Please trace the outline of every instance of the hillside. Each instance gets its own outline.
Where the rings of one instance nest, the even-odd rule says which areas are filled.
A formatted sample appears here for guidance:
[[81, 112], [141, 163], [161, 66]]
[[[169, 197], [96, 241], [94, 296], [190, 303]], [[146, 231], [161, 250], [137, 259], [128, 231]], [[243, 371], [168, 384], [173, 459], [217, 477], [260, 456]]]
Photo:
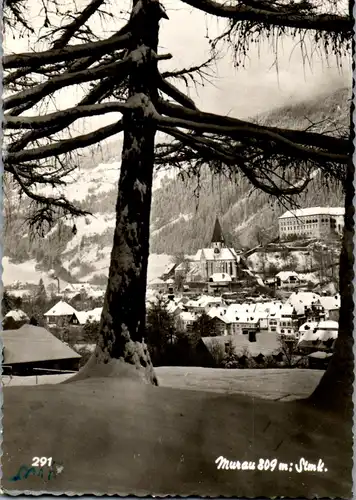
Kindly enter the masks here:
[[[110, 256], [115, 218], [114, 213], [120, 164], [121, 141], [117, 141], [104, 145], [103, 149], [81, 155], [80, 160], [80, 169], [74, 174], [64, 192], [67, 196], [81, 207], [91, 211], [93, 215], [73, 221], [62, 221], [43, 238], [30, 238], [25, 223], [25, 218], [30, 208], [28, 201], [19, 199], [9, 179], [5, 178], [4, 214], [5, 218], [3, 243], [4, 255], [9, 257], [15, 264], [34, 259], [41, 270], [54, 269], [65, 280], [89, 280], [99, 283], [105, 279]], [[241, 176], [237, 176], [234, 183], [223, 177], [214, 177], [206, 170], [202, 171], [199, 191], [195, 179], [184, 180], [174, 171], [158, 171], [155, 175], [151, 220], [151, 235], [150, 248], [151, 254], [175, 254], [181, 252], [191, 254], [210, 241], [214, 220], [218, 213], [227, 240], [237, 248], [254, 246], [261, 238], [271, 240], [277, 236], [277, 219], [286, 209], [279, 202], [256, 190]], [[337, 120], [338, 127], [347, 127], [349, 118], [349, 90], [339, 89], [320, 98], [281, 108], [255, 118], [258, 123], [272, 124], [276, 126], [306, 128], [311, 122], [319, 124], [313, 130], [330, 130], [332, 120]], [[343, 196], [339, 185], [333, 184], [325, 185], [319, 172], [317, 172], [308, 190], [294, 200], [302, 207], [317, 205], [339, 206], [343, 204]], [[165, 264], [170, 260], [167, 256]]]
[[[241, 176], [233, 183], [222, 177], [218, 178], [205, 171], [200, 179], [199, 199], [194, 193], [198, 183], [193, 180], [185, 182], [178, 177], [171, 181], [163, 184], [153, 200], [152, 213], [151, 251], [174, 253], [180, 245], [188, 253], [193, 253], [205, 243], [209, 242], [216, 214], [219, 214], [224, 232], [237, 248], [254, 246], [257, 242], [259, 234], [263, 230], [267, 239], [272, 239], [278, 235], [277, 219], [287, 209], [276, 200], [261, 192], [254, 190], [249, 182]], [[335, 130], [346, 130], [350, 121], [350, 104], [351, 92], [346, 88], [341, 88], [318, 98], [279, 108], [253, 119], [256, 123], [280, 127], [304, 129], [316, 123], [312, 130], [327, 133]], [[342, 206], [344, 202], [340, 186], [330, 182], [327, 186], [321, 175], [316, 171], [316, 176], [302, 195], [295, 197], [295, 201], [302, 208], [309, 206]]]

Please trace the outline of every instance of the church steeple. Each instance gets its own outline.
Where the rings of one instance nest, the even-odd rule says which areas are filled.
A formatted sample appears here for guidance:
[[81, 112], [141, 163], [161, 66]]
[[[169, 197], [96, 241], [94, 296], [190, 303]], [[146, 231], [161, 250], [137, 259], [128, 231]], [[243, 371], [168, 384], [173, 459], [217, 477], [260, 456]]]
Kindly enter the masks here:
[[225, 241], [223, 235], [220, 223], [218, 217], [216, 217], [215, 224], [212, 237], [211, 243], [211, 247], [220, 249], [221, 247], [225, 245]]

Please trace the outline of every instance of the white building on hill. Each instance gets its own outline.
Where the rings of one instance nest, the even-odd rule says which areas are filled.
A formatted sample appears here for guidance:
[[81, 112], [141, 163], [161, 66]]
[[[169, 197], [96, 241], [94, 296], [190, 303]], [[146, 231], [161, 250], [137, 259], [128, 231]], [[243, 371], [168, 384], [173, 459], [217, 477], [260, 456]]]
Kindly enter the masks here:
[[279, 233], [280, 239], [286, 239], [288, 236], [297, 235], [304, 237], [324, 238], [333, 235], [341, 235], [343, 230], [344, 222], [344, 214], [345, 212], [343, 207], [310, 207], [293, 211], [286, 211], [279, 219]]

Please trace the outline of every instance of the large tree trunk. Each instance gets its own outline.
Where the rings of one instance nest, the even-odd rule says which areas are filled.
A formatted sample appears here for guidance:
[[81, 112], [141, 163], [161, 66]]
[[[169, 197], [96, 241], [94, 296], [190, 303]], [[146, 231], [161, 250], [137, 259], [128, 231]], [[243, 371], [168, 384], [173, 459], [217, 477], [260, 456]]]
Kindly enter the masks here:
[[158, 97], [156, 82], [157, 62], [156, 57], [158, 40], [159, 20], [162, 15], [158, 3], [153, 0], [134, 0], [130, 23], [133, 40], [131, 51], [134, 63], [130, 76], [128, 100], [134, 107], [124, 114], [124, 139], [116, 211], [117, 215], [107, 288], [100, 325], [100, 337], [95, 353], [78, 376], [130, 375], [156, 385], [157, 382], [147, 348], [144, 343], [146, 309], [145, 304], [147, 271], [149, 248], [149, 228], [154, 160], [154, 143], [156, 131], [155, 125], [150, 116], [150, 104], [155, 105]]
[[345, 223], [342, 248], [340, 258], [340, 284], [341, 302], [339, 324], [339, 334], [335, 346], [334, 353], [327, 369], [315, 391], [309, 399], [315, 406], [335, 411], [349, 417], [352, 415], [352, 400], [354, 373], [353, 340], [353, 287], [352, 283], [354, 275], [353, 268], [354, 261], [353, 250], [354, 211], [353, 200], [355, 192], [353, 183], [354, 177], [354, 165], [349, 165], [345, 185]]

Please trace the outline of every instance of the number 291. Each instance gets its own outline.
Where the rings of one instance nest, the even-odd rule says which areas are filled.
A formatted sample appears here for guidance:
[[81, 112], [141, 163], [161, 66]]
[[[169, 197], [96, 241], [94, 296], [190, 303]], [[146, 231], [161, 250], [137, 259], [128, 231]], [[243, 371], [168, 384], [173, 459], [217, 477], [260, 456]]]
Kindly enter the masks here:
[[46, 465], [50, 467], [52, 464], [52, 457], [33, 457], [32, 462], [32, 467], [36, 467], [41, 466], [41, 467], [46, 466]]

